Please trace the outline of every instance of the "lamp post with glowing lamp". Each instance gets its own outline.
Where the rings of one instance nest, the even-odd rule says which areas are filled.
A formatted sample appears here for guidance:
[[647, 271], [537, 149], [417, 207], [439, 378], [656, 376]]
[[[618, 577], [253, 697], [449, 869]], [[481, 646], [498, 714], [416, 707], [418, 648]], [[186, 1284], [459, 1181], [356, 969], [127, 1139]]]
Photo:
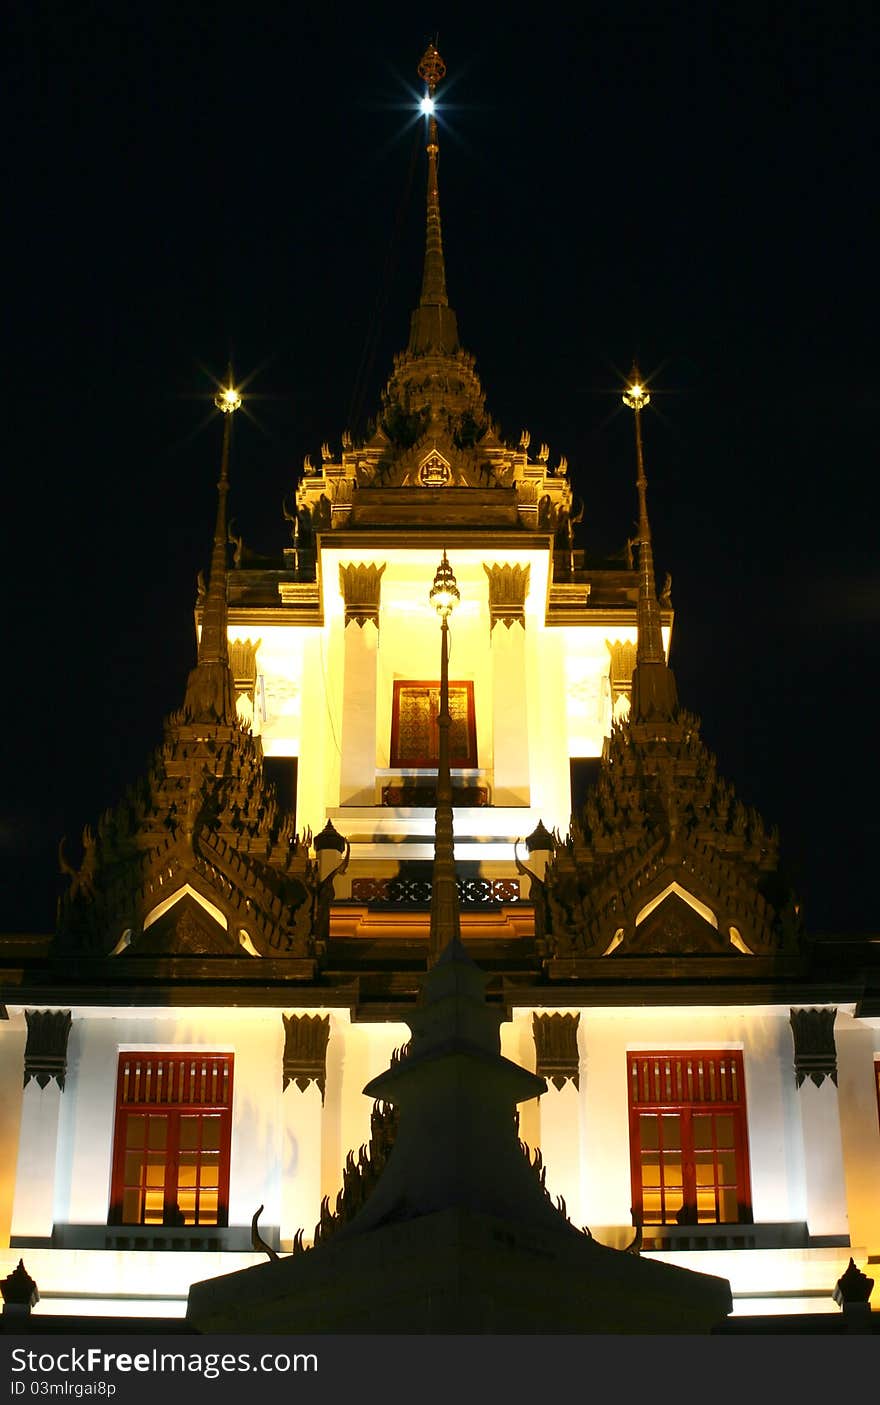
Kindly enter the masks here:
[[640, 415], [642, 410], [650, 403], [650, 396], [641, 379], [637, 366], [633, 365], [632, 381], [622, 396], [622, 402], [634, 411], [638, 478], [637, 483], [639, 498], [639, 530], [641, 542], [643, 529], [649, 531], [646, 504], [646, 481], [644, 465]]
[[638, 629], [637, 662], [641, 664], [665, 664], [665, 655], [662, 640], [660, 607], [656, 595], [651, 533], [647, 507], [646, 481], [641, 425], [641, 412], [650, 403], [650, 396], [637, 368], [634, 364], [631, 375], [631, 382], [622, 396], [623, 403], [634, 411], [637, 466], [639, 571]]
[[435, 842], [429, 936], [429, 964], [433, 964], [451, 940], [460, 938], [460, 919], [454, 861], [453, 818], [449, 739], [451, 726], [448, 678], [448, 619], [461, 596], [445, 550], [428, 597], [441, 620], [441, 665], [438, 725], [439, 736], [435, 823]]
[[224, 433], [221, 466], [221, 480], [219, 486], [223, 493], [228, 487], [228, 469], [232, 416], [241, 407], [242, 399], [240, 392], [232, 385], [230, 376], [230, 384], [226, 387], [222, 387], [214, 397], [214, 403], [224, 416]]

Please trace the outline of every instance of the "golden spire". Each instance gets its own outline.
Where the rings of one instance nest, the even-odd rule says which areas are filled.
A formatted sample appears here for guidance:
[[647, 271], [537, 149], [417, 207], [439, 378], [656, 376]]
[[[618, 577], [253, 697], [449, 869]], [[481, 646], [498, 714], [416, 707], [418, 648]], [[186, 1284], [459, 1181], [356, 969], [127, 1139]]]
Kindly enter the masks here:
[[458, 348], [457, 319], [448, 304], [441, 224], [438, 180], [439, 148], [438, 128], [435, 113], [435, 92], [446, 71], [446, 67], [435, 45], [430, 43], [418, 65], [418, 71], [427, 88], [421, 107], [427, 118], [427, 153], [428, 159], [425, 258], [420, 303], [412, 316], [410, 342], [410, 350], [414, 352], [428, 351], [451, 352]]
[[236, 719], [234, 690], [228, 658], [227, 623], [227, 505], [229, 485], [229, 463], [232, 417], [241, 404], [241, 396], [234, 386], [230, 369], [228, 385], [219, 391], [214, 402], [225, 418], [216, 517], [208, 585], [203, 612], [196, 667], [189, 675], [183, 711], [193, 720], [218, 720], [232, 724]]
[[677, 708], [677, 694], [673, 675], [667, 666], [662, 637], [660, 606], [657, 599], [650, 525], [647, 508], [646, 481], [641, 426], [641, 413], [651, 400], [638, 368], [634, 363], [631, 375], [631, 382], [622, 396], [623, 403], [634, 411], [637, 465], [639, 569], [639, 590], [637, 608], [637, 651], [636, 668], [633, 676], [632, 717], [634, 721], [644, 721], [650, 718], [671, 717]]

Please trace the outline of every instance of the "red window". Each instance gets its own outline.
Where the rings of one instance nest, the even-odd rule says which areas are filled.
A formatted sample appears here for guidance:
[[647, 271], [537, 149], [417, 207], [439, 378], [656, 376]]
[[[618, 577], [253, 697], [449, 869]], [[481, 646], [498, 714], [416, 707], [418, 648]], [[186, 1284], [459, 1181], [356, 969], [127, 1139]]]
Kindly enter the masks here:
[[880, 1119], [880, 1060], [876, 1060], [874, 1064], [878, 1107], [878, 1119]]
[[110, 1214], [110, 1223], [134, 1225], [227, 1225], [228, 1204], [233, 1054], [122, 1053], [119, 1057]]
[[[423, 768], [436, 767], [439, 756], [439, 729], [438, 725], [440, 682], [395, 681], [393, 694], [390, 763], [392, 767], [408, 767]], [[450, 766], [454, 768], [471, 769], [477, 767], [477, 753], [473, 681], [448, 683], [451, 721], [449, 740]]]
[[744, 1077], [741, 1051], [631, 1053], [627, 1054], [633, 1208], [643, 1224], [751, 1223], [751, 1212]]

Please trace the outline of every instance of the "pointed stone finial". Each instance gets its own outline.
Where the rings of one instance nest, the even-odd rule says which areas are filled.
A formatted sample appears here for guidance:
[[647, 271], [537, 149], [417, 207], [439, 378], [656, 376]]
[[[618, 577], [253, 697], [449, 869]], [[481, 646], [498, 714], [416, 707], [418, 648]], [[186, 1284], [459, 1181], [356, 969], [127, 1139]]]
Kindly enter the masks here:
[[346, 849], [346, 840], [335, 828], [330, 819], [328, 819], [323, 829], [314, 837], [313, 846], [317, 853], [327, 850], [344, 853]]
[[833, 1295], [834, 1300], [841, 1308], [853, 1303], [868, 1303], [875, 1281], [858, 1269], [851, 1256], [846, 1270], [837, 1283]]
[[3, 1315], [28, 1315], [34, 1306], [39, 1302], [40, 1298], [36, 1282], [31, 1278], [20, 1258], [17, 1268], [0, 1282], [0, 1293], [3, 1299]]
[[526, 837], [525, 842], [528, 853], [545, 852], [554, 853], [556, 846], [556, 842], [553, 836], [544, 826], [543, 821], [539, 819], [538, 823], [532, 833]]

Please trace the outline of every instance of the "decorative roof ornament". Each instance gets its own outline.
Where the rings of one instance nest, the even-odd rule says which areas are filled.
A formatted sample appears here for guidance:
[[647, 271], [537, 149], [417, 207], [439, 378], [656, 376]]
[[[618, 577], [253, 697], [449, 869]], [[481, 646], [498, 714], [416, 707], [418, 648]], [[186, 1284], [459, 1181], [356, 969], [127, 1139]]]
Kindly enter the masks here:
[[210, 576], [205, 593], [196, 667], [189, 673], [182, 707], [166, 719], [163, 745], [155, 753], [146, 778], [131, 788], [120, 804], [104, 813], [95, 829], [83, 830], [83, 860], [77, 870], [59, 853], [59, 862], [72, 881], [59, 902], [55, 950], [126, 959], [127, 954], [155, 956], [206, 954], [242, 957], [244, 953], [289, 957], [300, 963], [297, 973], [309, 978], [321, 943], [315, 933], [329, 923], [326, 894], [309, 851], [311, 835], [296, 836], [293, 819], [278, 806], [275, 789], [264, 780], [262, 744], [238, 718], [227, 634], [227, 508], [232, 417], [242, 403], [230, 374], [228, 386], [221, 387], [214, 401], [225, 422]]
[[446, 67], [435, 46], [430, 43], [418, 66], [418, 71], [426, 85], [426, 95], [421, 107], [427, 119], [427, 149], [428, 163], [425, 258], [420, 303], [412, 318], [409, 350], [413, 352], [435, 351], [450, 354], [458, 350], [458, 335], [455, 315], [448, 304], [442, 237], [438, 178], [439, 142], [435, 105], [436, 88], [446, 73]]
[[660, 606], [657, 598], [650, 526], [647, 507], [647, 481], [645, 473], [641, 423], [641, 412], [650, 402], [650, 395], [637, 366], [634, 362], [630, 384], [621, 399], [634, 413], [637, 466], [639, 574], [639, 590], [637, 611], [638, 635], [636, 668], [633, 677], [631, 718], [637, 722], [658, 718], [671, 720], [679, 707], [674, 677], [667, 664], [662, 639]]
[[[317, 532], [391, 526], [430, 526], [436, 519], [435, 493], [442, 489], [475, 489], [442, 506], [462, 525], [545, 532], [548, 526], [537, 505], [545, 502], [563, 546], [572, 516], [572, 492], [564, 459], [552, 470], [546, 445], [544, 459], [528, 460], [529, 434], [524, 430], [518, 447], [503, 440], [489, 413], [474, 356], [460, 344], [456, 314], [448, 297], [440, 208], [438, 89], [447, 71], [434, 41], [423, 53], [417, 69], [425, 87], [421, 107], [426, 123], [426, 186], [424, 262], [417, 305], [411, 311], [408, 344], [395, 356], [376, 417], [354, 441], [347, 431], [338, 461], [323, 454], [319, 465], [308, 458], [297, 486], [297, 514]], [[385, 493], [390, 489], [417, 487], [422, 493]]]
[[549, 971], [573, 975], [572, 960], [597, 958], [713, 956], [729, 961], [791, 953], [798, 947], [801, 916], [793, 895], [778, 870], [778, 835], [766, 829], [759, 815], [735, 799], [733, 788], [717, 774], [717, 762], [700, 737], [700, 720], [679, 707], [674, 677], [666, 662], [655, 582], [640, 415], [651, 397], [636, 366], [622, 401], [634, 412], [637, 460], [639, 577], [637, 616], [638, 634], [629, 718], [614, 724], [603, 754], [598, 779], [581, 814], [573, 817], [569, 840], [550, 858], [538, 896], [541, 907], [537, 920], [546, 938]]
[[214, 403], [224, 418], [220, 477], [217, 485], [218, 497], [211, 564], [204, 604], [196, 667], [189, 675], [182, 712], [189, 721], [219, 721], [230, 725], [236, 720], [235, 689], [229, 662], [227, 635], [227, 552], [228, 540], [227, 507], [229, 487], [229, 462], [233, 414], [241, 407], [241, 395], [234, 385], [230, 367], [229, 384], [218, 391]]

